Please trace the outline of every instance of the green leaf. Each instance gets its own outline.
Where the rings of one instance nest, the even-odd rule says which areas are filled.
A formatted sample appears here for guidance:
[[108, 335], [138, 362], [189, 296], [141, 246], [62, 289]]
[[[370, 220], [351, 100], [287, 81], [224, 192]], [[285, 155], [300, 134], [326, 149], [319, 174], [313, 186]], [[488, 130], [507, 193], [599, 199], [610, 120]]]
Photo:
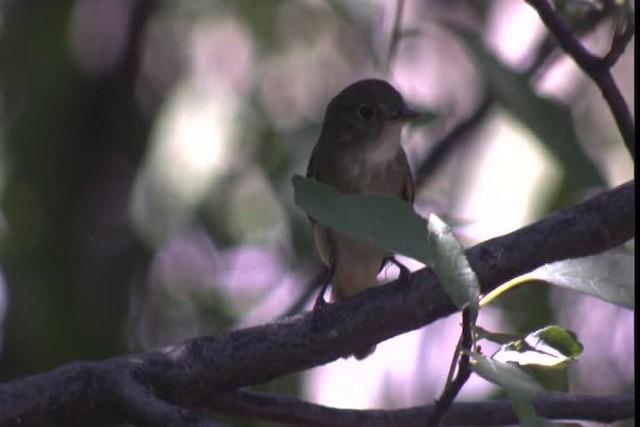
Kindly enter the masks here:
[[519, 367], [521, 369], [532, 377], [546, 389], [552, 391], [565, 392], [569, 392], [568, 370], [570, 365], [566, 364], [560, 365], [551, 368], [546, 366], [536, 365], [531, 364], [529, 365], [523, 365]]
[[[460, 307], [477, 300], [480, 293], [480, 288], [478, 280], [465, 255], [464, 249], [453, 234], [450, 228], [435, 215], [431, 214], [428, 221], [427, 250], [427, 264], [433, 269], [444, 288], [451, 297], [456, 305]], [[477, 312], [477, 307], [474, 313], [474, 319]]]
[[554, 100], [536, 94], [530, 85], [525, 75], [512, 70], [486, 49], [480, 37], [466, 29], [451, 25], [449, 26], [463, 41], [485, 79], [489, 89], [500, 104], [522, 123], [553, 153], [563, 166], [566, 173], [566, 179], [571, 186], [582, 188], [603, 183], [602, 177], [592, 162], [586, 155], [580, 144], [570, 111], [567, 107]]
[[557, 367], [566, 365], [567, 363], [580, 357], [583, 351], [583, 346], [576, 338], [575, 334], [558, 326], [552, 325], [529, 334], [523, 339], [516, 340], [505, 344], [491, 357], [495, 360], [505, 363], [509, 362], [521, 365], [536, 365], [548, 367]]
[[521, 422], [525, 420], [536, 416], [535, 409], [530, 399], [522, 397], [513, 396], [511, 399], [511, 402], [515, 412]]
[[520, 421], [520, 427], [581, 427], [581, 424], [577, 423], [563, 422], [555, 422], [543, 417], [536, 415], [535, 409], [531, 400], [526, 398], [511, 396], [512, 407], [513, 407]]
[[506, 344], [510, 342], [518, 340], [523, 338], [523, 335], [519, 334], [495, 333], [478, 326], [475, 326], [475, 333], [478, 339], [486, 339], [489, 341], [499, 344]]
[[567, 391], [568, 386], [567, 377], [567, 368], [569, 363], [579, 358], [583, 351], [583, 346], [576, 338], [575, 334], [558, 326], [549, 326], [529, 334], [525, 337], [505, 344], [493, 355], [491, 359], [504, 363], [513, 363], [519, 365], [521, 369], [534, 378], [547, 389], [559, 391]]
[[375, 194], [343, 195], [332, 187], [311, 179], [296, 175], [293, 179], [295, 194], [295, 202], [300, 207], [312, 218], [340, 232], [372, 242], [379, 246], [392, 252], [402, 254], [426, 263], [427, 245], [427, 222], [415, 212], [409, 203], [394, 197]]
[[549, 420], [536, 415], [535, 409], [531, 400], [523, 397], [512, 396], [511, 399], [512, 405], [520, 421], [520, 425], [524, 427], [548, 427], [556, 425]]
[[383, 195], [373, 194], [342, 195], [332, 187], [308, 178], [293, 176], [296, 204], [304, 210], [314, 219], [340, 232], [369, 241], [385, 249], [408, 256], [428, 264], [432, 267], [441, 282], [456, 304], [461, 307], [470, 302], [474, 303], [473, 317], [474, 321], [477, 315], [477, 302], [480, 290], [478, 281], [464, 254], [464, 250], [451, 231], [437, 216], [432, 215], [428, 223], [414, 211], [411, 205], [397, 198]]
[[570, 259], [547, 264], [521, 276], [516, 277], [501, 285], [482, 298], [481, 306], [485, 306], [502, 294], [513, 288], [532, 282], [542, 282], [575, 290], [623, 307], [631, 309], [635, 309], [635, 267], [634, 258], [629, 255], [607, 253], [587, 257]]
[[588, 294], [623, 307], [631, 309], [635, 309], [635, 264], [633, 255], [613, 254], [609, 253], [560, 261], [544, 265], [531, 272], [524, 275], [523, 279], [543, 281], [550, 284], [571, 289]]
[[471, 353], [472, 365], [473, 371], [483, 378], [491, 382], [500, 386], [512, 395], [518, 397], [534, 397], [545, 392], [544, 387], [538, 383], [535, 379], [511, 363], [503, 363], [484, 356], [477, 353]]
[[582, 344], [577, 339], [576, 334], [571, 331], [567, 330], [555, 325], [551, 325], [528, 335], [525, 339], [530, 345], [540, 351], [552, 352], [557, 351], [566, 358], [575, 359], [579, 358], [583, 352], [584, 348]]

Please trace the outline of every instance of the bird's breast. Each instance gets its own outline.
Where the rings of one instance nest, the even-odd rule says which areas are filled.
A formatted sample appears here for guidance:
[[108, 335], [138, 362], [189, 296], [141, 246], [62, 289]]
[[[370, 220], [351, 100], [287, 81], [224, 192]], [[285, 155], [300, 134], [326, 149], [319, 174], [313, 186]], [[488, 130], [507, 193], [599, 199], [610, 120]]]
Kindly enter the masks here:
[[383, 129], [381, 133], [375, 138], [368, 142], [366, 149], [363, 151], [363, 155], [366, 159], [367, 162], [373, 165], [377, 164], [384, 165], [394, 160], [397, 156], [399, 150], [401, 150], [401, 135], [402, 127], [397, 124], [388, 124]]
[[408, 167], [404, 154], [398, 146], [395, 152], [395, 156], [391, 161], [383, 162], [372, 161], [368, 156], [363, 155], [358, 158], [344, 163], [340, 169], [340, 173], [344, 175], [339, 181], [342, 183], [349, 183], [346, 188], [337, 188], [344, 193], [377, 193], [397, 195], [402, 194], [406, 177], [406, 171]]

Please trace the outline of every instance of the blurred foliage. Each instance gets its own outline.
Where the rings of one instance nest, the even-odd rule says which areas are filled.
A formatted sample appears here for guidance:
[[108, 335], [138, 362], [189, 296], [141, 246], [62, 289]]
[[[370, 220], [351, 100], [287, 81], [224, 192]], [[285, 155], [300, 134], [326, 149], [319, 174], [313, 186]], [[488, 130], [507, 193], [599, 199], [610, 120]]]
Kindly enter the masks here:
[[75, 4], [63, 2], [32, 2], [16, 6], [12, 14], [3, 17], [4, 25], [0, 46], [2, 90], [4, 105], [3, 127], [6, 158], [3, 162], [7, 179], [2, 198], [2, 208], [7, 221], [7, 231], [2, 240], [2, 267], [5, 271], [8, 290], [8, 315], [4, 327], [3, 362], [0, 366], [1, 377], [5, 379], [51, 368], [71, 360], [103, 357], [121, 350], [123, 320], [126, 315], [128, 286], [136, 261], [142, 254], [121, 212], [126, 205], [126, 180], [131, 178], [142, 155], [150, 121], [141, 115], [132, 98], [138, 60], [134, 47], [139, 41], [147, 14], [141, 7], [132, 19], [117, 71], [101, 78], [88, 79], [79, 73], [69, 54], [68, 23]]
[[[494, 100], [486, 117], [440, 164], [418, 193], [417, 211], [424, 216], [433, 211], [471, 223], [473, 231], [459, 231], [467, 244], [479, 241], [483, 224], [461, 206], [481, 189], [484, 207], [497, 192], [524, 198], [518, 218], [505, 217], [513, 206], [494, 206], [496, 222], [519, 225], [545, 215], [556, 206], [566, 206], [593, 190], [629, 179], [633, 173], [616, 128], [598, 93], [579, 72], [559, 69], [557, 57], [540, 48], [551, 40], [536, 29], [512, 35], [514, 19], [539, 30], [539, 19], [520, 2], [406, 1], [401, 24], [411, 36], [399, 39], [388, 74], [383, 74], [397, 2], [369, 1], [185, 1], [17, 0], [0, 2], [0, 311], [3, 306], [1, 381], [43, 371], [74, 360], [101, 358], [274, 319], [298, 304], [308, 294], [303, 286], [318, 270], [306, 214], [294, 206], [291, 175], [303, 173], [329, 98], [348, 83], [371, 74], [391, 79], [411, 103], [447, 113], [438, 126], [429, 126], [407, 134], [406, 149], [416, 171], [433, 147], [488, 95]], [[497, 175], [495, 187], [484, 187], [474, 169], [495, 154], [490, 124], [498, 122], [526, 135], [513, 142], [540, 154], [537, 159], [506, 157], [501, 163], [538, 164], [516, 170], [529, 187], [514, 187], [516, 175]], [[504, 299], [503, 314], [509, 330], [524, 332], [552, 322], [560, 310], [543, 287], [523, 287]], [[607, 15], [588, 21], [594, 44], [606, 51], [610, 21]], [[486, 65], [478, 70], [460, 38], [444, 22], [474, 30], [475, 60]], [[633, 63], [623, 56], [617, 78], [632, 104]], [[303, 392], [299, 375], [264, 386], [295, 394]], [[545, 86], [544, 75], [561, 75]], [[620, 383], [628, 374], [620, 367]], [[446, 366], [451, 348], [441, 360]], [[514, 127], [510, 114], [521, 122]]]

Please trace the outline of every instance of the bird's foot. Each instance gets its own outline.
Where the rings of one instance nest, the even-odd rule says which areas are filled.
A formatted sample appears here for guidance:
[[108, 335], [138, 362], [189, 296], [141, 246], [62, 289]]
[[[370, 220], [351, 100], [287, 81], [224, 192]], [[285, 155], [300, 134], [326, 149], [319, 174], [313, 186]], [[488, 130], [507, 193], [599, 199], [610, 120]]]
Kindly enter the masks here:
[[405, 265], [398, 261], [395, 257], [388, 258], [390, 259], [388, 260], [392, 263], [397, 266], [400, 271], [399, 278], [399, 280], [403, 283], [408, 283], [409, 281], [411, 272], [410, 271]]

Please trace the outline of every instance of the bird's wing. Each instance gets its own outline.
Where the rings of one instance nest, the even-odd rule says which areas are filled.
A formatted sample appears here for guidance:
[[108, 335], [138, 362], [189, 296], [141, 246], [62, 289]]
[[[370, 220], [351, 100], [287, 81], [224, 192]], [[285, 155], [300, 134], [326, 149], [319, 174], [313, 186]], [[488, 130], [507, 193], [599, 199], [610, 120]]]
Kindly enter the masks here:
[[415, 196], [414, 191], [414, 184], [410, 170], [407, 168], [402, 195], [402, 198], [408, 202], [413, 205]]
[[[317, 175], [318, 171], [315, 148], [314, 147], [307, 169], [306, 173], [306, 177], [316, 179], [317, 181]], [[315, 219], [308, 215], [307, 215], [312, 225], [316, 224], [315, 223]]]

